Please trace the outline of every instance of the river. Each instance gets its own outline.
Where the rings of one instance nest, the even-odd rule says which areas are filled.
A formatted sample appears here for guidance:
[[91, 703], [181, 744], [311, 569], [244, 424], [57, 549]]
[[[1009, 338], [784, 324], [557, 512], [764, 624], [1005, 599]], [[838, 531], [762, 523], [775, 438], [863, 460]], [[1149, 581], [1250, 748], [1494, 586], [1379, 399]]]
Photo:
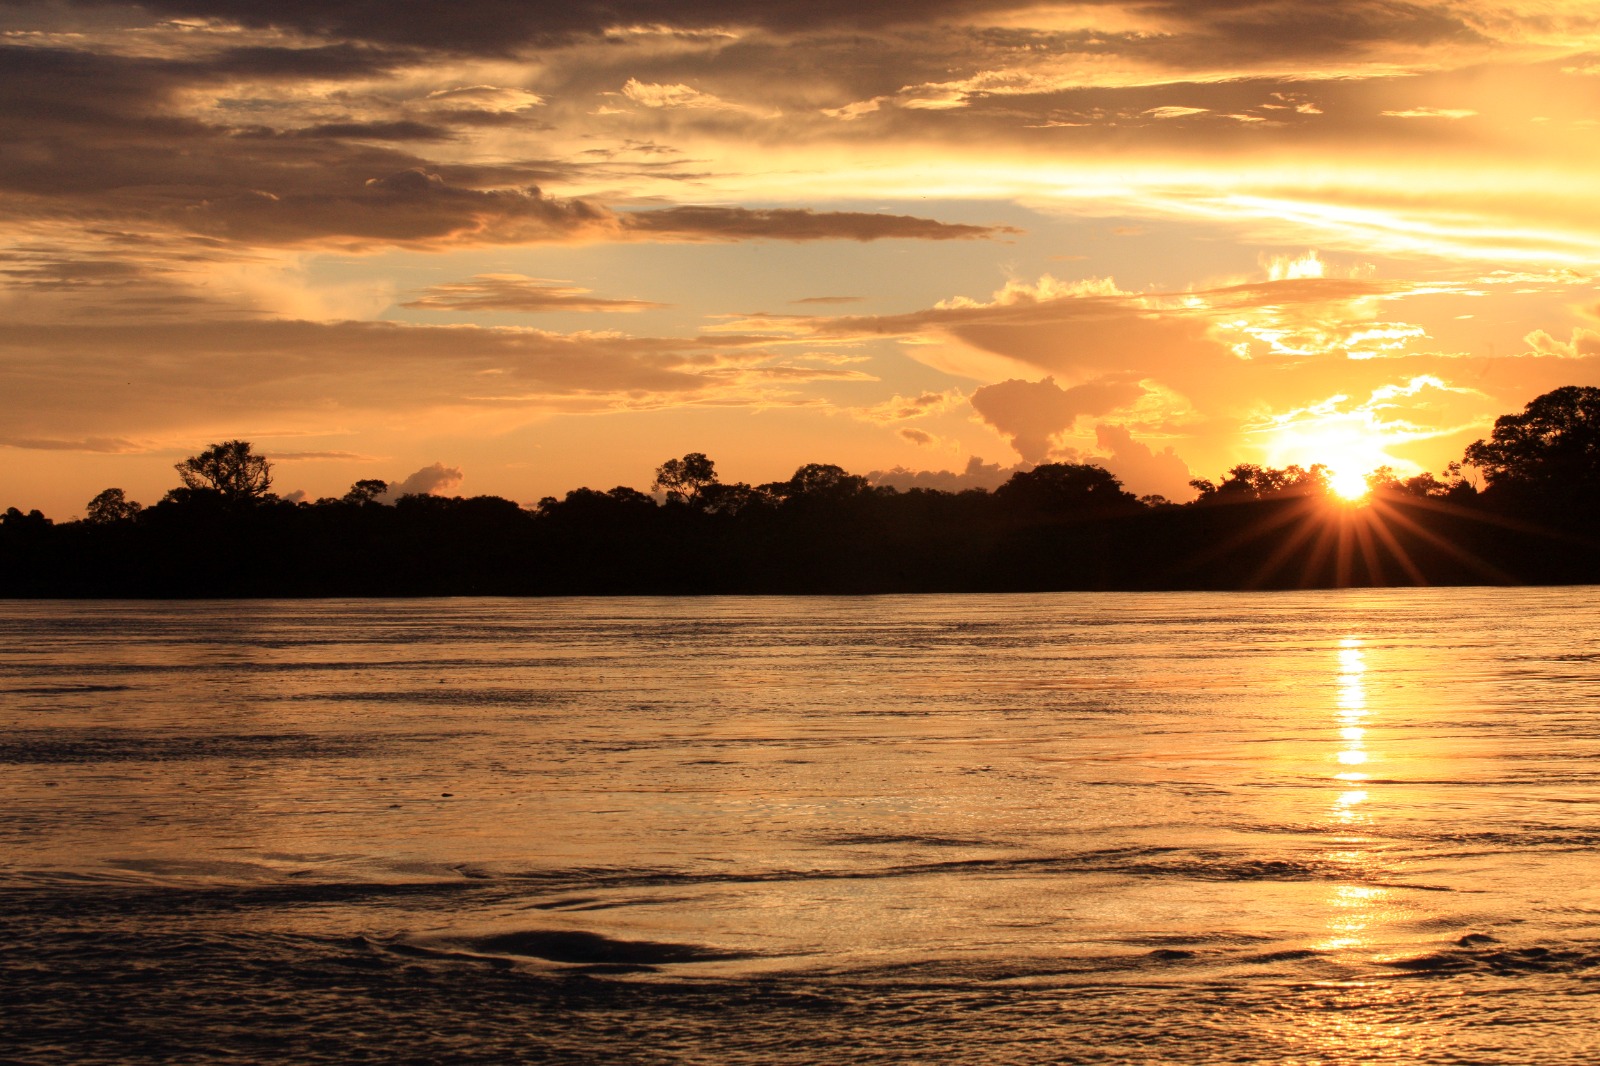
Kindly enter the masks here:
[[1311, 592], [774, 598], [0, 603], [0, 1057], [9, 1062], [1136, 1063], [1594, 1063], [1600, 1053], [1600, 602], [1595, 589], [1446, 589]]

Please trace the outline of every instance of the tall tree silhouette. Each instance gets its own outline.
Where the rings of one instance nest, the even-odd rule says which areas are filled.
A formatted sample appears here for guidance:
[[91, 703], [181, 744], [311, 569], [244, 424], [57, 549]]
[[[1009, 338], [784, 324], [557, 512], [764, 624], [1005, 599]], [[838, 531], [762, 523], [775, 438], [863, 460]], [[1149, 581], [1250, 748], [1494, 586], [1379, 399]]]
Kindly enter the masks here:
[[86, 508], [85, 521], [97, 525], [114, 523], [131, 519], [142, 510], [140, 503], [127, 500], [124, 491], [120, 488], [107, 488], [90, 500]]
[[664, 490], [670, 500], [699, 506], [707, 489], [718, 481], [713, 462], [703, 453], [696, 452], [687, 454], [680, 459], [669, 459], [657, 468], [652, 488]]
[[1096, 465], [1073, 463], [1048, 463], [1015, 474], [995, 491], [995, 498], [1012, 511], [1047, 515], [1089, 510], [1122, 509], [1139, 506], [1137, 497], [1123, 489], [1120, 481], [1108, 471]]
[[265, 457], [255, 454], [250, 443], [242, 440], [235, 440], [215, 444], [197, 456], [192, 456], [174, 466], [187, 489], [216, 491], [224, 500], [231, 502], [254, 502], [266, 497], [271, 487], [271, 465]]
[[376, 502], [378, 497], [386, 493], [389, 489], [388, 483], [381, 479], [362, 479], [355, 482], [350, 489], [342, 498], [341, 502], [358, 505]]
[[1465, 448], [1465, 462], [1480, 469], [1489, 488], [1518, 487], [1551, 489], [1600, 486], [1600, 387], [1564, 386], [1537, 397], [1519, 414], [1507, 414], [1497, 418], [1489, 441], [1479, 440]]

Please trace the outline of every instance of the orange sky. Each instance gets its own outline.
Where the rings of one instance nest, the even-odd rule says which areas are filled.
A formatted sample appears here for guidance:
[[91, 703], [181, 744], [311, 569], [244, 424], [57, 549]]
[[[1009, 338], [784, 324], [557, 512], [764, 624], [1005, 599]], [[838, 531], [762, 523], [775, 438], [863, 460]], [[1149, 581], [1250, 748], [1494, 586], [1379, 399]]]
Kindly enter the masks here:
[[1416, 2], [1299, 0], [1046, 4], [961, 0], [835, 4], [832, 0], [395, 4], [356, 0], [152, 0], [146, 3], [4, 3], [0, 39], [0, 502], [68, 519], [108, 485], [148, 504], [177, 483], [171, 464], [219, 439], [246, 438], [275, 460], [278, 491], [338, 496], [358, 477], [529, 502], [579, 486], [646, 485], [663, 458], [705, 450], [729, 480], [773, 481], [812, 461], [949, 487], [994, 483], [1019, 461], [1100, 461], [1135, 491], [1188, 498], [1187, 481], [1244, 461], [1439, 470], [1502, 414], [1559, 384], [1600, 384], [1600, 201], [1593, 194], [1600, 101], [1600, 7], [1587, 0]]

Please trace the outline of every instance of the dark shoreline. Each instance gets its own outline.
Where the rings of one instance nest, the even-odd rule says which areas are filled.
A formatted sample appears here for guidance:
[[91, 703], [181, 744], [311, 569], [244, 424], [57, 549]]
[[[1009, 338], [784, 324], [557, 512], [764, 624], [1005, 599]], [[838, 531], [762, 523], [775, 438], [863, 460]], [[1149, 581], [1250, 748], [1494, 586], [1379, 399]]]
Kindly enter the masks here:
[[1073, 510], [1029, 510], [997, 506], [993, 497], [940, 494], [863, 495], [806, 507], [715, 514], [679, 504], [528, 511], [500, 498], [404, 498], [398, 505], [266, 503], [247, 507], [164, 505], [121, 523], [7, 522], [0, 530], [0, 597], [81, 599], [312, 598], [466, 596], [845, 595], [1081, 591], [1209, 591], [1418, 586], [1568, 585], [1600, 583], [1600, 502], [1584, 498], [1498, 499], [1487, 493], [1463, 504], [1395, 493], [1350, 506], [1318, 494], [1222, 503]]

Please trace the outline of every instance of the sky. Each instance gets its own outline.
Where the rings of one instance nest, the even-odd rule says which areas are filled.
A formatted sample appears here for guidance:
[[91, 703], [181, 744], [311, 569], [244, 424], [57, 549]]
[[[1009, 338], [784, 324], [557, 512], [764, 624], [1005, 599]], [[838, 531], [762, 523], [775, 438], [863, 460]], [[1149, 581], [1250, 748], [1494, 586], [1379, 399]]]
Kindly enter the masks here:
[[274, 461], [275, 490], [297, 499], [342, 495], [357, 478], [528, 503], [578, 487], [647, 486], [663, 459], [705, 451], [725, 481], [780, 481], [806, 462], [832, 463], [901, 487], [993, 487], [1023, 463], [1099, 462], [1137, 493], [1190, 499], [1189, 482], [1243, 462], [1439, 472], [1505, 413], [1562, 384], [1600, 385], [1600, 196], [1600, 6], [1589, 0], [1165, 0], [1039, 4], [989, 0], [730, 0], [395, 3], [355, 0], [158, 0], [0, 3], [0, 502], [67, 520], [107, 486], [148, 504], [179, 483], [171, 465], [217, 441], [244, 438]]

